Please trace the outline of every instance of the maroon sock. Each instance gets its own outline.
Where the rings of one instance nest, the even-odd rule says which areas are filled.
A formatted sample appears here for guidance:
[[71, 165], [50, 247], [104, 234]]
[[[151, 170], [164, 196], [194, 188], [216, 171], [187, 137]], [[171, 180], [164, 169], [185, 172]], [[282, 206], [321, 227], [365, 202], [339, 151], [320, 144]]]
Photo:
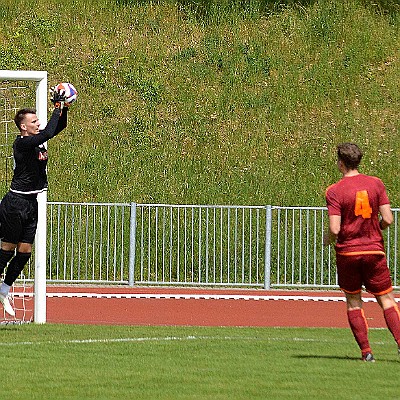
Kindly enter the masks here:
[[388, 328], [392, 334], [398, 345], [400, 346], [400, 318], [399, 311], [397, 306], [394, 306], [384, 310], [384, 317]]
[[355, 309], [347, 312], [348, 316], [348, 320], [355, 339], [359, 346], [363, 355], [371, 351], [368, 338], [368, 325], [364, 313], [363, 309]]

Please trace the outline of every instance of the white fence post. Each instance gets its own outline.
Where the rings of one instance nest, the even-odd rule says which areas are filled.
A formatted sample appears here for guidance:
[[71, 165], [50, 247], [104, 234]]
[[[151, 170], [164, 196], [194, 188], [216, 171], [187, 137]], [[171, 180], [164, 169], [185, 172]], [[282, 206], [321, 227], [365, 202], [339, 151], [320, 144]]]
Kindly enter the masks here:
[[129, 259], [129, 286], [134, 286], [135, 280], [135, 263], [136, 241], [136, 211], [137, 207], [136, 203], [131, 203], [130, 224], [130, 236]]
[[264, 284], [264, 289], [269, 290], [271, 286], [271, 241], [272, 219], [272, 206], [267, 204], [266, 209], [266, 222], [265, 245], [265, 261]]

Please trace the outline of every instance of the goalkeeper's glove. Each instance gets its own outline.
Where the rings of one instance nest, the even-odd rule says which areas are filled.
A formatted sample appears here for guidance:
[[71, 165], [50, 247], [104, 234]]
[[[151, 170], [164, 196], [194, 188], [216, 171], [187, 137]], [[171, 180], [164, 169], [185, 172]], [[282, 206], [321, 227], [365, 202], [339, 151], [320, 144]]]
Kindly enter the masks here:
[[70, 103], [66, 103], [65, 94], [63, 90], [60, 92], [56, 91], [54, 86], [50, 88], [50, 91], [51, 95], [50, 100], [54, 105], [55, 108], [59, 108], [61, 110], [66, 106], [70, 105], [68, 104]]

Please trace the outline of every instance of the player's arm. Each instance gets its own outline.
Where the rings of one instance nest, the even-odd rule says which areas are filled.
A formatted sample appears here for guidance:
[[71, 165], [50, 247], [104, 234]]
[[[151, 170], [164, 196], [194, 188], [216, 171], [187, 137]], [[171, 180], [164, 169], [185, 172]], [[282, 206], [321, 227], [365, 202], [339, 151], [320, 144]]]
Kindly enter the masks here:
[[21, 151], [23, 151], [33, 147], [37, 147], [53, 137], [66, 127], [67, 123], [67, 107], [65, 107], [61, 113], [61, 109], [55, 108], [50, 119], [46, 125], [45, 129], [41, 130], [37, 135], [27, 136], [24, 137], [23, 140], [18, 141], [18, 146]]
[[329, 228], [325, 235], [324, 236], [324, 245], [329, 245], [332, 243], [336, 242], [338, 234], [339, 234], [341, 225], [341, 216], [339, 215], [330, 215], [329, 218]]
[[51, 96], [50, 100], [54, 105], [54, 110], [50, 119], [47, 124], [45, 129], [39, 133], [43, 134], [48, 140], [55, 136], [63, 130], [67, 125], [67, 116], [69, 103], [66, 102], [65, 89], [61, 90], [58, 90], [57, 87], [52, 87], [50, 90]]
[[341, 211], [340, 202], [332, 184], [326, 191], [326, 201], [328, 210], [329, 222], [329, 227], [327, 231], [324, 235], [323, 242], [324, 245], [329, 245], [336, 242], [338, 234], [339, 234], [341, 226]]
[[380, 226], [382, 230], [386, 229], [388, 226], [392, 224], [393, 220], [393, 215], [391, 209], [390, 204], [384, 204], [379, 207], [379, 211], [381, 216], [380, 222]]
[[65, 129], [67, 125], [67, 121], [68, 107], [65, 106], [61, 109], [56, 107], [53, 112], [53, 113], [44, 130], [41, 131], [40, 134], [44, 135], [48, 140], [55, 136], [59, 133], [64, 129]]

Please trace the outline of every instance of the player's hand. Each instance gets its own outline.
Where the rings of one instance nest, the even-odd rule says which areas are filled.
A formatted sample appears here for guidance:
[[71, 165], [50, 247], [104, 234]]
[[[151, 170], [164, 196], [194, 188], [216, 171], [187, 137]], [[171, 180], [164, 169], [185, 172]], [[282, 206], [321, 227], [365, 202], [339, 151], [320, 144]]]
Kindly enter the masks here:
[[336, 236], [333, 235], [329, 232], [325, 232], [323, 238], [323, 244], [324, 246], [328, 246], [336, 241]]
[[55, 108], [59, 108], [62, 110], [64, 107], [69, 105], [70, 104], [66, 103], [65, 95], [65, 91], [63, 90], [59, 92], [55, 90], [55, 88], [54, 86], [50, 88], [50, 91], [51, 95], [50, 100], [54, 105]]

